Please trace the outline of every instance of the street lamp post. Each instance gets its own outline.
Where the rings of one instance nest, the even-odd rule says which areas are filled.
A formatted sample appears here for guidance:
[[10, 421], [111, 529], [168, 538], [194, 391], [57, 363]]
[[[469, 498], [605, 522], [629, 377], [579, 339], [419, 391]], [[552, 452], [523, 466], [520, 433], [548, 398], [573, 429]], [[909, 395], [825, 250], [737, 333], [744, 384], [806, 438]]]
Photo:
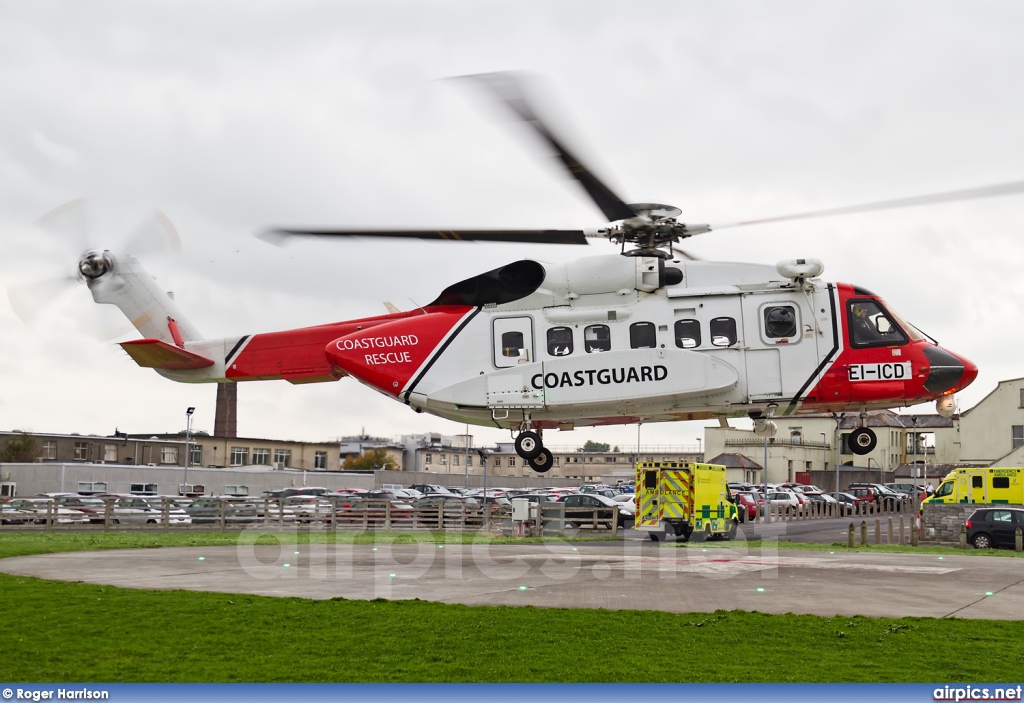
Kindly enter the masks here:
[[188, 407], [186, 411], [186, 439], [185, 450], [184, 477], [182, 493], [184, 496], [187, 492], [188, 471], [191, 459], [190, 444], [192, 416], [196, 407]]
[[465, 472], [465, 487], [468, 491], [469, 475], [469, 467], [470, 445], [469, 425], [466, 422], [465, 437], [465, 464], [464, 468]]
[[823, 471], [827, 471], [827, 451], [828, 447], [827, 444], [826, 433], [822, 432], [821, 435], [823, 439]]
[[839, 484], [839, 477], [841, 438], [840, 432], [841, 428], [841, 423], [844, 417], [844, 413], [834, 414], [833, 416], [836, 422], [836, 427], [835, 438], [836, 442], [835, 453], [835, 491], [838, 492], [841, 490]]

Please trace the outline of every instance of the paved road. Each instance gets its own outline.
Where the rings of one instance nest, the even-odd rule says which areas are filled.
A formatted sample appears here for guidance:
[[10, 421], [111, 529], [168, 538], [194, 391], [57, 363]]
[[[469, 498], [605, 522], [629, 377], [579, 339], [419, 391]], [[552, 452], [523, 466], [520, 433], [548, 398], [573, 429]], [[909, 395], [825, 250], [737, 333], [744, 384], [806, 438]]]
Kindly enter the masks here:
[[831, 554], [827, 552], [776, 552], [767, 547], [754, 549], [703, 547], [684, 549], [628, 538], [622, 542], [512, 545], [377, 545], [251, 546], [94, 551], [12, 558], [0, 561], [0, 572], [134, 588], [181, 589], [323, 599], [331, 597], [413, 599], [474, 605], [533, 605], [541, 607], [651, 609], [678, 612], [711, 612], [718, 609], [839, 615], [955, 617], [1024, 620], [1024, 560], [1014, 558], [893, 554]]

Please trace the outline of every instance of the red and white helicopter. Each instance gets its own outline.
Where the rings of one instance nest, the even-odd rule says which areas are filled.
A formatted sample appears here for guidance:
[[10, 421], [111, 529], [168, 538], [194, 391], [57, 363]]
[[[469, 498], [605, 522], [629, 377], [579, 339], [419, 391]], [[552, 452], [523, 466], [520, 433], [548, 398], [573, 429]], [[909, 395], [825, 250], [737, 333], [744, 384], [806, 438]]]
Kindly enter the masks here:
[[[474, 230], [470, 231], [278, 230], [268, 238], [299, 236], [381, 236], [447, 240], [579, 244], [598, 237], [620, 245], [620, 252], [553, 265], [526, 258], [455, 283], [424, 307], [402, 313], [389, 305], [389, 314], [306, 328], [204, 340], [154, 279], [129, 255], [97, 250], [83, 255], [77, 269], [97, 302], [117, 305], [144, 337], [121, 345], [137, 363], [175, 381], [216, 383], [282, 379], [295, 384], [334, 381], [347, 375], [414, 409], [463, 423], [506, 428], [514, 433], [516, 450], [539, 473], [552, 467], [552, 453], [542, 445], [542, 431], [586, 426], [751, 417], [760, 436], [774, 434], [773, 415], [866, 411], [936, 401], [939, 413], [949, 415], [956, 409], [951, 395], [971, 384], [979, 371], [970, 361], [937, 345], [905, 321], [876, 294], [851, 284], [820, 281], [823, 266], [815, 259], [782, 261], [776, 266], [694, 260], [671, 245], [713, 227], [677, 222], [678, 208], [653, 203], [627, 204], [596, 177], [534, 113], [514, 75], [476, 76], [541, 137], [613, 224], [598, 230]], [[1024, 184], [1018, 183], [772, 219], [796, 219], [1020, 192]], [[866, 455], [877, 444], [872, 430], [862, 426], [850, 437], [853, 452]]]

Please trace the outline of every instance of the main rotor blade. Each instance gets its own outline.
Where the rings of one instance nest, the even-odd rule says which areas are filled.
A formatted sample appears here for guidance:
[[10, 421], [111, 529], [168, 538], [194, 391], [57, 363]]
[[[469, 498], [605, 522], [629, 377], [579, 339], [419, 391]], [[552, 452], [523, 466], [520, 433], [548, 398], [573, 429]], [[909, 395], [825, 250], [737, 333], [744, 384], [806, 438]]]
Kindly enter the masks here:
[[296, 236], [317, 237], [389, 237], [455, 241], [479, 241], [547, 244], [563, 244], [584, 245], [588, 243], [583, 230], [387, 230], [345, 230], [323, 229], [277, 229], [258, 235], [262, 239], [279, 246], [288, 238]]
[[1013, 182], [983, 187], [909, 197], [797, 214], [754, 220], [715, 225], [711, 229], [715, 230], [732, 227], [771, 223], [804, 219], [808, 219], [883, 210], [903, 208], [1016, 194], [1024, 192], [1024, 181]]
[[609, 221], [621, 220], [636, 217], [636, 213], [573, 154], [536, 114], [529, 103], [521, 86], [521, 76], [508, 72], [480, 74], [465, 77], [483, 83], [511, 110], [522, 120], [532, 127], [539, 136], [554, 150], [570, 176], [578, 181], [601, 210]]

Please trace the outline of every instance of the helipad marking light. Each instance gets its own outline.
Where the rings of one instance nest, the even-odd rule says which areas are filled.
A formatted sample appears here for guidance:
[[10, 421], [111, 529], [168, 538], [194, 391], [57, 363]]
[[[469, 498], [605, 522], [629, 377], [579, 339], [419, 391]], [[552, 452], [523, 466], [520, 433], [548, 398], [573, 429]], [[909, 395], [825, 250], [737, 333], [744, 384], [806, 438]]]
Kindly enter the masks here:
[[523, 591], [527, 590], [527, 586], [519, 586], [519, 590], [522, 591]]
[[289, 568], [290, 566], [290, 564], [289, 563], [285, 563], [284, 565], [283, 563], [283, 568]]
[[760, 587], [755, 590], [759, 593], [763, 593], [765, 590], [765, 589]]
[[389, 578], [393, 578], [392, 579], [396, 578], [396, 574], [392, 573], [390, 575], [389, 573]]
[[200, 556], [198, 557], [198, 561], [204, 561], [206, 557]]

